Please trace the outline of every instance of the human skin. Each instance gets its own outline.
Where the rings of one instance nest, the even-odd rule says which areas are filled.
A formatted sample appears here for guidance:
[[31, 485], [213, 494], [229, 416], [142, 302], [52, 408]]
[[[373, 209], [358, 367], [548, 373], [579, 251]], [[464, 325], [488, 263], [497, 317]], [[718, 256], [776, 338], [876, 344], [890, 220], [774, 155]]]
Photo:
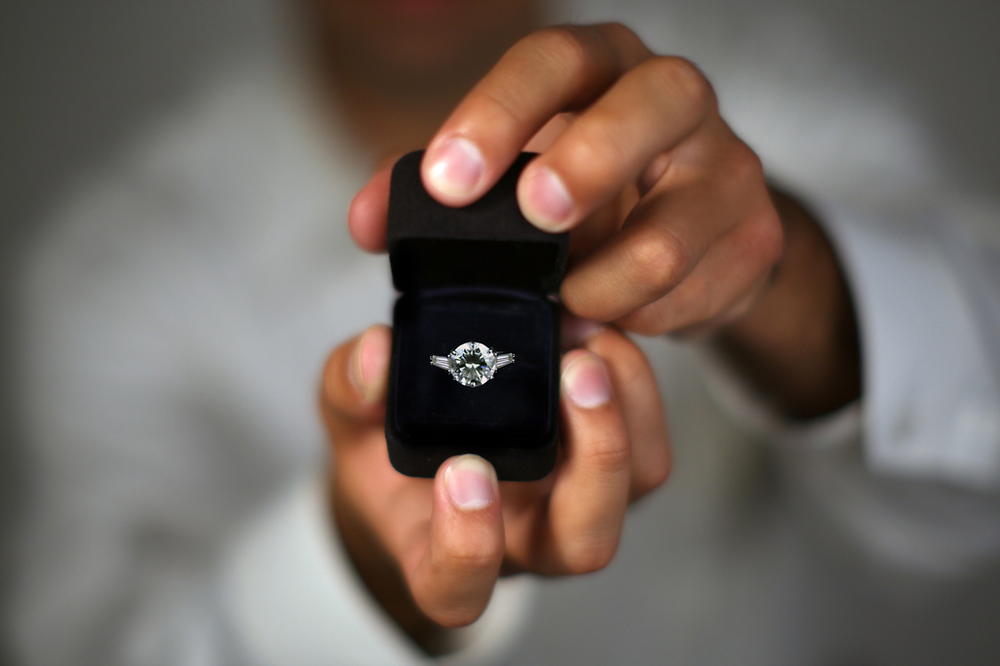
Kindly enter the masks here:
[[574, 348], [561, 359], [561, 448], [554, 472], [538, 482], [498, 482], [489, 463], [473, 455], [444, 462], [434, 480], [401, 476], [390, 465], [383, 433], [390, 331], [378, 325], [335, 350], [324, 371], [323, 411], [334, 448], [332, 475], [333, 506], [338, 528], [360, 574], [376, 598], [409, 634], [432, 652], [441, 627], [459, 627], [474, 621], [483, 611], [500, 574], [531, 572], [547, 575], [583, 574], [597, 570], [609, 563], [616, 551], [627, 504], [663, 483], [670, 470], [669, 441], [654, 374], [639, 348], [613, 326], [596, 331], [582, 328], [583, 337], [566, 341]]
[[[564, 360], [562, 411], [567, 434], [556, 473], [540, 483], [496, 485], [492, 471], [475, 463], [463, 465], [462, 476], [479, 492], [473, 507], [456, 505], [447, 461], [434, 481], [403, 478], [390, 469], [381, 432], [389, 333], [378, 327], [335, 351], [324, 375], [324, 411], [334, 444], [333, 489], [336, 521], [357, 568], [377, 598], [408, 632], [431, 649], [437, 627], [465, 625], [480, 615], [501, 570], [576, 575], [602, 567], [613, 556], [628, 502], [663, 482], [669, 469], [668, 440], [650, 367], [620, 330], [698, 339], [718, 350], [776, 408], [793, 418], [814, 418], [859, 396], [859, 354], [851, 300], [833, 252], [809, 213], [793, 198], [768, 188], [761, 163], [720, 117], [712, 86], [694, 66], [680, 58], [655, 56], [623, 25], [546, 28], [520, 39], [466, 95], [429, 139], [422, 172], [426, 189], [445, 205], [465, 205], [486, 192], [523, 148], [541, 152], [520, 177], [517, 198], [528, 220], [547, 231], [571, 230], [572, 262], [561, 291], [564, 306], [579, 317], [571, 327], [585, 351], [573, 351]], [[357, 243], [370, 251], [384, 250], [390, 159], [353, 202], [348, 220]], [[421, 134], [414, 123], [394, 141], [380, 140], [383, 153], [403, 148]], [[605, 400], [588, 408], [573, 400], [578, 382]], [[436, 102], [407, 98], [417, 117]], [[454, 92], [441, 84], [441, 99]]]

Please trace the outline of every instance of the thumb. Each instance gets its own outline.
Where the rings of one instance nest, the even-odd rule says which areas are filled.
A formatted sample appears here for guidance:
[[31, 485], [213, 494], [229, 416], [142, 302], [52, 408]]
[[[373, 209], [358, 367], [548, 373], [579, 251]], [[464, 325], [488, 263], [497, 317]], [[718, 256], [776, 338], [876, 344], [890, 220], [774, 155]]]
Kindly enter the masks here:
[[408, 575], [411, 590], [418, 605], [428, 617], [442, 626], [451, 627], [464, 626], [476, 620], [486, 608], [497, 580], [504, 553], [504, 534], [497, 477], [493, 468], [486, 460], [474, 455], [463, 455], [448, 460], [439, 469], [434, 482], [434, 499], [429, 538], [426, 548]]

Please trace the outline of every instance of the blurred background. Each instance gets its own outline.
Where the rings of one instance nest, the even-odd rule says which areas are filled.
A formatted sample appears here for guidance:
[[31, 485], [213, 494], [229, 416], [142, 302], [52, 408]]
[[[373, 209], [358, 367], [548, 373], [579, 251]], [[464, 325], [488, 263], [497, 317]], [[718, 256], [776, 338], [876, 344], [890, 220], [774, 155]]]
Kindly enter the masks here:
[[[207, 71], [260, 54], [272, 37], [271, 23], [279, 19], [278, 0], [91, 0], [83, 4], [54, 0], [5, 0], [0, 5], [0, 275], [4, 312], [8, 312], [9, 290], [19, 247], [37, 230], [37, 223], [75, 176], [113, 154], [161, 112], [196, 91]], [[1000, 3], [995, 0], [785, 0], [759, 3], [804, 12], [827, 28], [839, 51], [848, 51], [872, 81], [883, 81], [904, 96], [951, 167], [951, 176], [964, 187], [995, 196], [1000, 193], [1000, 52]], [[3, 385], [0, 495], [7, 522], [18, 487], [17, 435], [9, 407], [18, 390], [8, 382]], [[678, 0], [671, 4], [726, 11], [727, 3], [719, 0]], [[2, 344], [0, 353], [9, 354], [10, 345]]]
[[[276, 0], [150, 0], [140, 3], [123, 0], [94, 0], [83, 4], [48, 0], [6, 0], [0, 10], [0, 52], [2, 58], [0, 207], [6, 248], [20, 221], [36, 215], [74, 172], [115, 148], [151, 114], [190, 91], [212, 64], [242, 58], [259, 51], [268, 37]], [[961, 177], [976, 186], [996, 190], [1000, 181], [1000, 48], [996, 35], [1000, 20], [1000, 4], [992, 0], [878, 0], [786, 0], [755, 3], [802, 8], [827, 27], [836, 41], [881, 78], [905, 89], [944, 151], [961, 168]], [[721, 0], [676, 0], [672, 5], [726, 6]]]

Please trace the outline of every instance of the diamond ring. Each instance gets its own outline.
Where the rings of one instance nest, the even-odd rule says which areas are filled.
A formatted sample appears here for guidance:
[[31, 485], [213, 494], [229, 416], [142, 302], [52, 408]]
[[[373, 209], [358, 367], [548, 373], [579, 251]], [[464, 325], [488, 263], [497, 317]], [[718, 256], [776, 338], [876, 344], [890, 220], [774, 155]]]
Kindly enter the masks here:
[[470, 341], [458, 346], [446, 356], [430, 355], [430, 363], [434, 366], [448, 371], [456, 381], [465, 386], [476, 387], [481, 386], [492, 379], [496, 370], [503, 367], [514, 363], [514, 353], [498, 353], [480, 342]]

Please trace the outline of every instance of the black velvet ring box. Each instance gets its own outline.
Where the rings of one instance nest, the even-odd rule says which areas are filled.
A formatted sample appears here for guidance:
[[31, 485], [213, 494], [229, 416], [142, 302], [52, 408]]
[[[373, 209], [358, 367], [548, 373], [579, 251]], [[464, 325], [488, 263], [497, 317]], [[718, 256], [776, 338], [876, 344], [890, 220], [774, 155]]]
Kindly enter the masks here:
[[[422, 151], [401, 157], [394, 168], [391, 183], [387, 236], [393, 283], [401, 294], [396, 303], [386, 419], [386, 436], [390, 460], [397, 471], [410, 476], [433, 477], [442, 462], [455, 454], [474, 453], [492, 462], [501, 480], [536, 480], [550, 473], [556, 461], [559, 420], [559, 312], [555, 301], [565, 268], [568, 243], [567, 234], [551, 235], [536, 229], [521, 215], [515, 195], [517, 177], [534, 155], [523, 153], [492, 190], [465, 208], [451, 208], [438, 203], [424, 190], [419, 171]], [[493, 378], [479, 386], [462, 386], [448, 370], [432, 365], [430, 356], [446, 356], [463, 342], [479, 342], [495, 351], [514, 353], [515, 363], [496, 369]]]

